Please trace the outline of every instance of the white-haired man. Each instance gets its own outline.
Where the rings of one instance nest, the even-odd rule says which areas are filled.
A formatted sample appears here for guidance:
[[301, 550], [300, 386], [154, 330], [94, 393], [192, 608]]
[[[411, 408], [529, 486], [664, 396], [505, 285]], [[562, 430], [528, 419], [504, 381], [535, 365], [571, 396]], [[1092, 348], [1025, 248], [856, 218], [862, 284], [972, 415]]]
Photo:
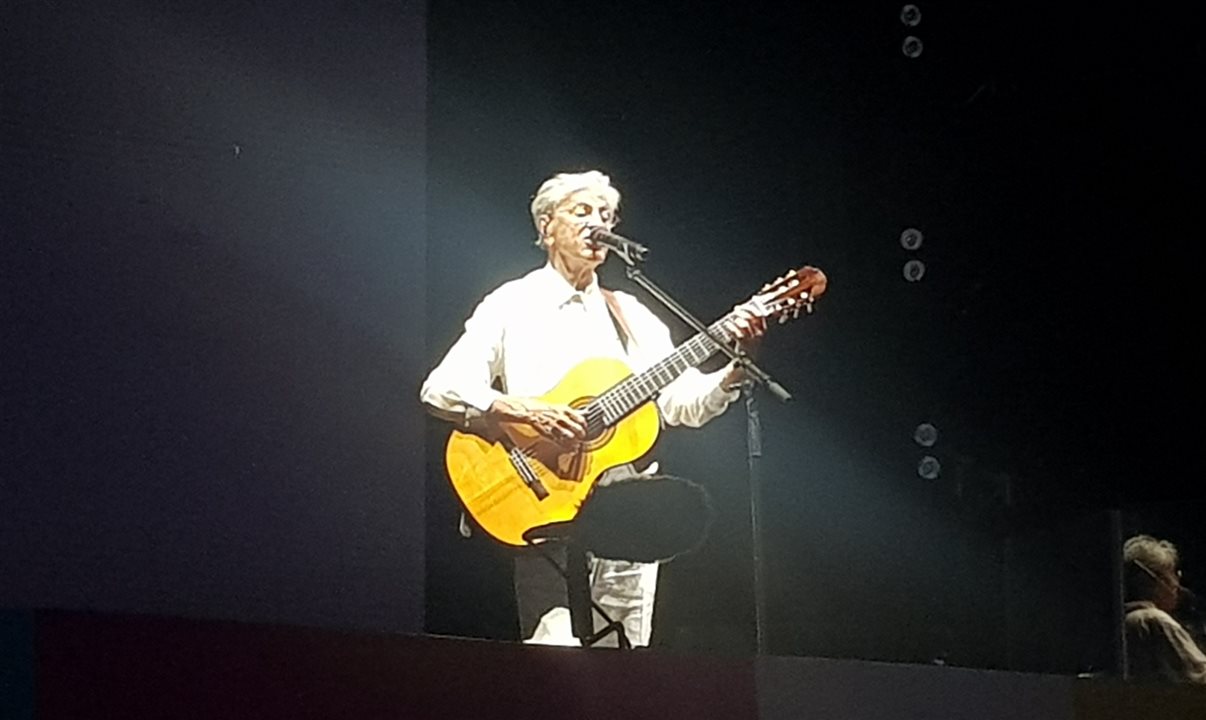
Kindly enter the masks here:
[[[584, 440], [588, 428], [583, 414], [569, 407], [549, 404], [538, 399], [579, 362], [594, 357], [620, 358], [637, 372], [661, 360], [673, 350], [669, 328], [632, 295], [601, 290], [595, 271], [606, 259], [609, 250], [590, 241], [589, 232], [596, 227], [613, 228], [617, 222], [620, 196], [604, 173], [559, 173], [542, 183], [529, 206], [539, 246], [546, 252], [546, 264], [495, 289], [477, 305], [459, 338], [423, 384], [419, 397], [433, 414], [469, 427], [476, 420], [527, 424], [545, 437], [564, 444]], [[591, 574], [591, 597], [619, 621], [632, 645], [646, 645], [650, 641], [657, 564], [595, 559]], [[515, 582], [522, 636], [529, 642], [575, 645], [563, 582], [542, 559], [521, 553], [516, 560]], [[732, 365], [709, 374], [690, 369], [662, 390], [656, 400], [664, 423], [697, 427], [722, 413], [737, 397], [742, 371]], [[744, 313], [739, 320], [741, 334], [749, 338], [763, 332], [762, 320]], [[606, 485], [618, 475], [611, 471], [598, 484]], [[616, 469], [631, 476], [633, 467]]]
[[1127, 601], [1125, 620], [1129, 676], [1137, 680], [1160, 680], [1183, 683], [1206, 684], [1206, 658], [1185, 629], [1170, 615], [1177, 609], [1184, 591], [1180, 579], [1178, 551], [1172, 543], [1146, 535], [1138, 535], [1126, 541], [1123, 550]]

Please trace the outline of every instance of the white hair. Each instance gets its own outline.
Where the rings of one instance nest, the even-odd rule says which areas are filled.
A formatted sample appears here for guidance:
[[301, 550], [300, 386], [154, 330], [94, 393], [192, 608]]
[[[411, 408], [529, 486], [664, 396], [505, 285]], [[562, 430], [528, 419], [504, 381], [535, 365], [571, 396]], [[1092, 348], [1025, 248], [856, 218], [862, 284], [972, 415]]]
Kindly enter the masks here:
[[1179, 557], [1177, 549], [1171, 542], [1141, 534], [1128, 539], [1123, 545], [1123, 559], [1125, 563], [1133, 564], [1155, 573], [1175, 573], [1179, 562]]
[[558, 173], [541, 184], [531, 202], [530, 209], [532, 220], [538, 231], [540, 226], [539, 219], [542, 215], [551, 215], [556, 206], [572, 193], [582, 190], [591, 190], [596, 192], [610, 204], [613, 210], [618, 210], [620, 201], [620, 192], [611, 185], [610, 179], [605, 173], [595, 170], [578, 173]]

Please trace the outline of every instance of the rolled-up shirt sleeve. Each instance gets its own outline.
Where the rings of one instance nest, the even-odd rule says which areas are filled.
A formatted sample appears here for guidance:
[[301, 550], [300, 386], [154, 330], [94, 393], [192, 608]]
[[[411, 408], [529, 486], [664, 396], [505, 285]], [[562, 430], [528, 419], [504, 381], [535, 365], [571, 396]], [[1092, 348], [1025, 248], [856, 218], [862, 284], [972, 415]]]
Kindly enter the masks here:
[[501, 377], [502, 338], [504, 331], [503, 304], [497, 294], [491, 294], [481, 301], [465, 324], [464, 330], [440, 362], [428, 375], [420, 388], [420, 399], [432, 414], [455, 421], [465, 422], [475, 415], [485, 412], [501, 393], [492, 386], [496, 378]]
[[739, 390], [726, 390], [722, 388], [722, 381], [727, 372], [727, 368], [708, 373], [703, 373], [692, 367], [664, 389], [658, 399], [658, 404], [668, 424], [692, 427], [699, 427], [723, 413], [740, 395]]

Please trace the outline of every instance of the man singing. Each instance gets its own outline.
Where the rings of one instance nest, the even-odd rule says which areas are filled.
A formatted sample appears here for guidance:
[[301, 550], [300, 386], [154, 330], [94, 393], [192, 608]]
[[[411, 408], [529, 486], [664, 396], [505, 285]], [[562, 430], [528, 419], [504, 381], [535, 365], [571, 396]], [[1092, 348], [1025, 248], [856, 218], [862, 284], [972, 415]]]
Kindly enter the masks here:
[[[578, 363], [590, 358], [616, 358], [640, 373], [675, 350], [667, 326], [631, 294], [601, 290], [596, 273], [609, 251], [588, 237], [594, 228], [614, 228], [621, 196], [602, 172], [559, 173], [541, 184], [529, 206], [539, 245], [546, 253], [547, 263], [487, 294], [466, 322], [464, 331], [422, 385], [419, 397], [432, 413], [468, 429], [476, 423], [526, 425], [542, 437], [567, 447], [587, 439], [587, 420], [579, 410], [538, 400]], [[515, 580], [521, 632], [526, 642], [565, 645], [580, 644], [572, 631], [563, 580], [543, 558], [520, 551], [516, 557]], [[632, 645], [649, 644], [658, 563], [594, 559], [590, 571], [590, 594], [623, 628]], [[661, 390], [655, 401], [664, 424], [698, 427], [724, 412], [737, 397], [744, 371], [732, 364], [709, 374], [691, 368]], [[739, 308], [735, 310], [736, 335], [747, 339], [763, 333], [762, 319]], [[597, 483], [601, 488], [638, 474], [630, 464], [607, 472]]]

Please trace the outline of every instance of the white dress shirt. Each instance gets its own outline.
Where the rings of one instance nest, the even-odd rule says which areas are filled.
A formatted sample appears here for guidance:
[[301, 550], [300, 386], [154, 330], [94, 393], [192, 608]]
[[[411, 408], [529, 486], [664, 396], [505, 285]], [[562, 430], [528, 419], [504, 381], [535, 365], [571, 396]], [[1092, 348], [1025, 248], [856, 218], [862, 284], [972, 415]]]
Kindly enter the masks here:
[[[439, 414], [455, 418], [485, 412], [500, 394], [534, 397], [549, 391], [577, 364], [589, 358], [604, 357], [622, 359], [637, 373], [668, 356], [675, 349], [667, 326], [632, 295], [621, 292], [614, 293], [632, 337], [626, 354], [596, 277], [587, 288], [578, 292], [550, 263], [488, 293], [466, 322], [464, 332], [421, 386], [420, 399]], [[662, 389], [656, 401], [666, 424], [698, 427], [723, 412], [740, 394], [720, 387], [726, 370], [703, 374], [693, 367]], [[501, 382], [502, 392], [491, 387], [495, 380]]]

